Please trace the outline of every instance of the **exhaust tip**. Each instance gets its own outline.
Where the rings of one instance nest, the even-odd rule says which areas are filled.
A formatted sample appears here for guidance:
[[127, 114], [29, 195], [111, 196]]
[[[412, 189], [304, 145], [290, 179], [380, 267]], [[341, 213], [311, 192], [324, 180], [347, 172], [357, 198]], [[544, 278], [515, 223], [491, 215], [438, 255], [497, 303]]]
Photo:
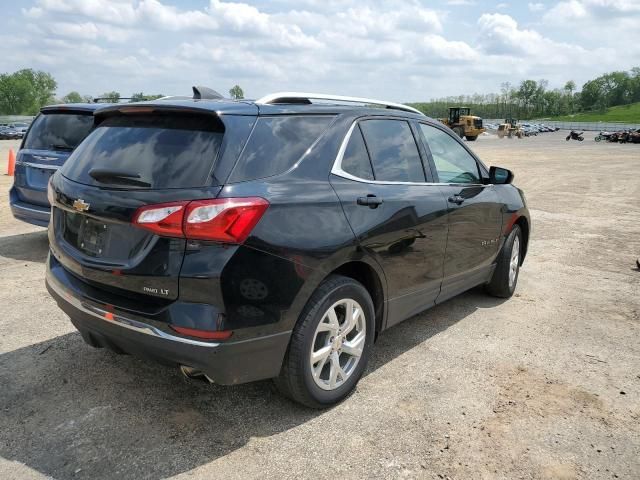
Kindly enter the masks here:
[[180, 368], [181, 373], [188, 379], [198, 380], [210, 383], [214, 383], [212, 379], [208, 377], [205, 373], [200, 370], [185, 365], [181, 365]]

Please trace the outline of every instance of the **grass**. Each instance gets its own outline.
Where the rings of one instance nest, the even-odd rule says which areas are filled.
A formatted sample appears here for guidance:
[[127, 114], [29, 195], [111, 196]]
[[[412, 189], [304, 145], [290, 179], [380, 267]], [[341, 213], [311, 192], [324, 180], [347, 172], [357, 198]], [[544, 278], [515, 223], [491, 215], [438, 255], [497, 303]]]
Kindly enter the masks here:
[[560, 121], [591, 122], [599, 122], [597, 121], [609, 122], [640, 123], [640, 102], [632, 104], [612, 107], [607, 109], [604, 113], [597, 112], [579, 113], [572, 115], [568, 115], [548, 118], [549, 120]]

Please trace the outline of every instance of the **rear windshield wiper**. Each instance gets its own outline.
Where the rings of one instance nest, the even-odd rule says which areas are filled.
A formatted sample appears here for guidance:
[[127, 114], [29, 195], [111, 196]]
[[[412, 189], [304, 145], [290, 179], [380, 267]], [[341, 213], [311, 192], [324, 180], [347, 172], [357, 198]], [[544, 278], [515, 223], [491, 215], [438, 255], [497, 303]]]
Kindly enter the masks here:
[[50, 146], [52, 147], [51, 148], [55, 150], [68, 151], [73, 151], [74, 149], [75, 148], [67, 145], [58, 144], [54, 144]]
[[150, 183], [140, 180], [140, 174], [134, 172], [123, 170], [100, 168], [93, 168], [87, 173], [94, 179], [102, 183], [121, 184], [144, 187], [151, 187]]

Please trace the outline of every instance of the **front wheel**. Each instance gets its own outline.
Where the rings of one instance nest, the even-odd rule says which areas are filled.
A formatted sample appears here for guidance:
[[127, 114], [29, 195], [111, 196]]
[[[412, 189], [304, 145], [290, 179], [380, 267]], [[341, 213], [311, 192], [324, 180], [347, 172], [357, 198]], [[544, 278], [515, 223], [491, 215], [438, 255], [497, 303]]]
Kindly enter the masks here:
[[569, 141], [571, 137], [570, 135], [566, 137], [566, 141]]
[[467, 135], [466, 138], [467, 141], [475, 141], [478, 137], [477, 135], [473, 136], [471, 135]]
[[597, 142], [600, 142], [602, 139], [602, 137], [598, 135], [599, 136], [596, 136], [594, 140]]
[[512, 296], [515, 290], [517, 283], [521, 261], [522, 247], [522, 233], [519, 225], [514, 225], [501, 251], [498, 256], [495, 269], [492, 277], [486, 288], [489, 294], [497, 297], [508, 298]]
[[332, 275], [319, 286], [312, 296], [302, 313], [294, 329], [280, 375], [274, 380], [281, 393], [302, 404], [314, 408], [326, 408], [341, 401], [354, 390], [366, 367], [372, 349], [375, 329], [374, 310], [372, 299], [362, 284], [348, 277]]

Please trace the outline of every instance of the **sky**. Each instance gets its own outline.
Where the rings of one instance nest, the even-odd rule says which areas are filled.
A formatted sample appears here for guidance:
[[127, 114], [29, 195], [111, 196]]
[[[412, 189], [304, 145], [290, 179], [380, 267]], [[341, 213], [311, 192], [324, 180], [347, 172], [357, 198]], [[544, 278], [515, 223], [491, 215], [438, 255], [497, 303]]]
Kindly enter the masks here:
[[125, 96], [138, 92], [172, 95], [190, 94], [192, 85], [206, 85], [224, 94], [235, 84], [241, 85], [248, 99], [279, 91], [306, 91], [377, 98], [403, 102], [426, 100], [452, 95], [498, 92], [503, 81], [518, 84], [522, 79], [548, 80], [551, 88], [561, 88], [567, 80], [574, 80], [579, 87], [586, 81], [610, 70], [627, 70], [640, 64], [640, 0], [485, 1], [477, 0], [281, 0], [236, 2], [217, 0], [0, 0], [2, 15], [0, 72], [11, 72], [25, 67], [49, 71], [57, 80], [59, 97], [73, 90], [92, 96], [114, 90]]

